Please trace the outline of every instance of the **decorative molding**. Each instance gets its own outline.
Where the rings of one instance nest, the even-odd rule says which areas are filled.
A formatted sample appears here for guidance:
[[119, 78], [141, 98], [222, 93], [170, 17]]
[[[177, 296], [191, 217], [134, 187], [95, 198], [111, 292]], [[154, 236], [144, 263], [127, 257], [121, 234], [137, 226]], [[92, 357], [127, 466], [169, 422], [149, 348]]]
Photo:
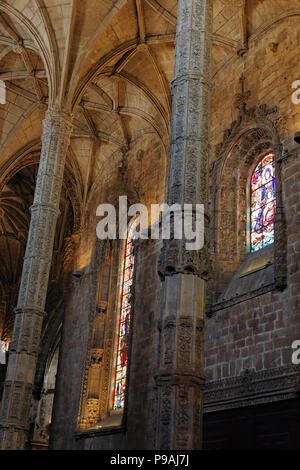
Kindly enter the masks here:
[[247, 294], [239, 295], [231, 299], [213, 304], [211, 307], [211, 309], [207, 315], [209, 317], [213, 317], [216, 312], [233, 306], [240, 303], [245, 302], [256, 297], [266, 294], [266, 293], [274, 291], [276, 288], [275, 282], [265, 286], [264, 286], [258, 289], [252, 290], [250, 290]]
[[[163, 240], [163, 245], [158, 262], [157, 270], [161, 280], [164, 280], [166, 276], [171, 276], [178, 273], [195, 275], [205, 280], [208, 280], [211, 272], [211, 260], [206, 246], [200, 250], [187, 250], [185, 246], [187, 242], [185, 238], [178, 240], [172, 238], [169, 240], [167, 239]], [[205, 232], [207, 233], [208, 218], [205, 218], [206, 224]], [[173, 223], [173, 219], [171, 219], [171, 224]]]
[[276, 106], [270, 108], [265, 104], [254, 106], [248, 109], [246, 107], [247, 97], [249, 92], [244, 96], [240, 97], [239, 103], [241, 103], [240, 110], [241, 111], [237, 119], [233, 121], [229, 127], [224, 132], [222, 141], [216, 145], [215, 150], [216, 160], [219, 160], [223, 155], [228, 153], [230, 146], [234, 141], [237, 138], [242, 135], [242, 132], [251, 124], [259, 129], [260, 124], [266, 124], [265, 120], [268, 119], [268, 127], [276, 132], [285, 128], [286, 118], [287, 117], [278, 115], [278, 107]]
[[239, 376], [217, 381], [206, 382], [204, 393], [204, 412], [212, 412], [258, 404], [267, 403], [297, 397], [297, 383], [299, 383], [300, 371], [300, 366], [289, 365], [274, 369], [270, 369], [257, 372], [254, 369], [246, 370]]

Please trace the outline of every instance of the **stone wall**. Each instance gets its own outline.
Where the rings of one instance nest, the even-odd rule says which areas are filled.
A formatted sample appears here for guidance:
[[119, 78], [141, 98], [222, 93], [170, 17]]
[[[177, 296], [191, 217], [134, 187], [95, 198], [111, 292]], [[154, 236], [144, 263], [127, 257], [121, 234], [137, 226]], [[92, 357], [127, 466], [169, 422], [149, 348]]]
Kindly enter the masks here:
[[[91, 430], [86, 424], [82, 429], [82, 416], [86, 416], [84, 409], [85, 394], [89, 381], [89, 370], [91, 363], [91, 351], [97, 296], [103, 259], [99, 249], [101, 243], [96, 237], [96, 209], [99, 204], [110, 202], [117, 206], [119, 196], [128, 195], [128, 205], [138, 202], [144, 203], [150, 209], [150, 203], [163, 203], [165, 196], [165, 186], [167, 169], [165, 151], [154, 135], [145, 133], [139, 136], [132, 144], [130, 152], [121, 159], [119, 154], [114, 161], [115, 165], [102, 166], [102, 172], [89, 203], [85, 225], [75, 249], [73, 265], [73, 270], [82, 272], [82, 278], [73, 277], [70, 285], [65, 309], [63, 333], [58, 372], [50, 447], [57, 449], [69, 449], [134, 448], [138, 438], [140, 448], [151, 448], [153, 430], [151, 416], [153, 405], [153, 381], [157, 343], [157, 323], [159, 312], [160, 281], [156, 269], [159, 247], [157, 243], [147, 242], [140, 247], [138, 257], [135, 290], [136, 303], [134, 310], [132, 349], [130, 364], [130, 376], [127, 413], [128, 417], [126, 435], [122, 426], [109, 431], [99, 429], [94, 425]], [[111, 262], [112, 276], [110, 287], [110, 300], [106, 315], [105, 345], [103, 365], [108, 370], [102, 373], [100, 407], [109, 407], [112, 382], [113, 357], [120, 291], [119, 284], [120, 261], [122, 257], [122, 243], [114, 242]], [[149, 424], [145, 430], [145, 422]]]
[[[219, 171], [226, 172], [227, 157], [232, 151], [234, 139], [228, 144], [231, 137], [226, 129], [236, 129], [232, 123], [241, 113], [241, 102], [247, 110], [263, 105], [271, 111], [265, 118], [278, 136], [281, 147], [282, 208], [285, 221], [285, 231], [276, 234], [282, 241], [286, 235], [286, 250], [287, 286], [281, 293], [270, 281], [268, 289], [258, 289], [264, 286], [262, 270], [248, 276], [248, 294], [239, 296], [239, 280], [232, 285], [238, 290], [225, 297], [220, 294], [232, 283], [232, 277], [239, 268], [247, 255], [246, 243], [239, 243], [239, 239], [245, 241], [246, 234], [240, 232], [236, 221], [242, 212], [241, 201], [235, 187], [240, 177], [237, 169], [242, 167], [241, 161], [249, 157], [249, 148], [245, 148], [243, 141], [238, 145], [231, 171], [233, 175], [227, 183], [215, 188], [213, 179], [211, 183], [211, 194], [216, 192], [228, 211], [236, 216], [230, 219], [233, 231], [233, 250], [229, 261], [219, 256], [222, 250], [217, 241], [213, 249], [213, 277], [216, 287], [209, 301], [213, 304], [206, 322], [206, 339], [205, 346], [207, 387], [206, 400], [207, 409], [218, 408], [229, 406], [239, 406], [246, 403], [256, 394], [264, 401], [276, 399], [276, 392], [279, 398], [296, 396], [297, 368], [292, 366], [292, 342], [300, 338], [300, 291], [299, 250], [300, 206], [299, 202], [300, 180], [299, 147], [293, 141], [293, 134], [299, 129], [300, 107], [292, 103], [292, 81], [299, 79], [297, 64], [299, 57], [299, 34], [295, 19], [291, 18], [276, 24], [262, 34], [259, 39], [252, 38], [246, 56], [234, 58], [214, 76], [212, 131], [213, 141], [211, 175], [224, 165]], [[250, 383], [255, 383], [255, 372], [259, 378], [257, 384], [249, 393], [244, 402], [227, 403], [226, 399], [230, 396], [233, 402], [239, 396], [240, 388], [230, 395], [229, 390], [234, 384], [228, 378], [243, 377], [250, 371]], [[225, 217], [218, 213], [219, 206], [212, 206], [212, 226], [217, 220], [221, 221], [218, 230], [227, 229]], [[282, 377], [274, 388], [273, 398], [270, 391], [262, 398], [268, 387], [267, 382], [275, 378]], [[243, 96], [232, 98], [232, 89], [242, 95], [241, 84], [236, 78], [243, 73], [245, 78]], [[264, 149], [276, 151], [274, 135]], [[260, 117], [255, 116], [251, 126], [260, 128]], [[231, 106], [219, 106], [224, 102], [232, 102]], [[272, 110], [276, 105], [277, 111], [272, 116]], [[262, 153], [258, 149], [257, 160]], [[245, 124], [244, 133], [249, 130]], [[263, 284], [257, 285], [259, 278]], [[219, 193], [223, 186], [224, 194]]]
[[246, 54], [240, 57], [235, 55], [214, 74], [213, 79], [212, 108], [212, 161], [214, 161], [214, 146], [222, 141], [224, 130], [237, 118], [238, 112], [235, 107], [234, 93], [241, 93], [240, 77], [243, 73], [245, 77], [245, 91], [250, 90], [251, 94], [248, 101], [249, 107], [266, 103], [269, 107], [278, 106], [280, 113], [288, 118], [287, 129], [292, 134], [299, 121], [299, 106], [295, 106], [291, 100], [293, 80], [299, 80], [299, 73], [297, 65], [299, 61], [299, 48], [300, 38], [297, 18], [285, 18], [283, 22], [279, 21], [271, 27], [260, 34], [249, 38], [249, 48]]
[[[253, 394], [260, 390], [255, 401], [262, 403], [278, 399], [295, 397], [297, 368], [291, 366], [291, 342], [300, 338], [299, 251], [299, 183], [300, 179], [299, 152], [291, 137], [296, 130], [300, 109], [291, 102], [291, 82], [298, 79], [297, 64], [299, 41], [295, 19], [291, 18], [272, 27], [258, 39], [251, 40], [247, 54], [242, 57], [234, 56], [214, 77], [212, 112], [211, 195], [213, 191], [214, 177], [227, 158], [220, 145], [217, 158], [216, 146], [221, 143], [230, 155], [231, 149], [226, 131], [241, 113], [240, 102], [233, 97], [232, 92], [241, 93], [240, 75], [244, 73], [245, 107], [249, 110], [265, 105], [267, 110], [278, 107], [276, 112], [267, 111], [251, 117], [253, 130], [257, 119], [257, 128], [264, 118], [272, 130], [267, 140], [264, 135], [260, 136], [268, 149], [272, 149], [275, 133], [282, 145], [282, 181], [283, 209], [286, 220], [287, 246], [287, 286], [282, 292], [275, 288], [274, 270], [263, 277], [260, 271], [247, 277], [249, 288], [245, 295], [227, 297], [220, 300], [220, 296], [247, 256], [246, 232], [236, 225], [233, 235], [234, 259], [229, 249], [228, 256], [218, 258], [217, 250], [212, 255], [212, 271], [213, 277], [208, 296], [209, 314], [206, 320], [205, 365], [207, 384], [205, 411], [253, 403]], [[103, 168], [89, 207], [86, 227], [75, 257], [74, 269], [84, 269], [83, 279], [73, 281], [66, 307], [63, 341], [55, 402], [51, 447], [58, 449], [100, 449], [151, 448], [154, 437], [155, 384], [153, 378], [159, 349], [157, 324], [160, 308], [160, 283], [156, 269], [160, 244], [143, 244], [140, 249], [136, 275], [134, 316], [126, 428], [79, 430], [77, 424], [89, 338], [89, 321], [91, 305], [96, 297], [99, 267], [93, 260], [96, 245], [94, 212], [99, 203], [117, 200], [118, 196], [127, 194], [130, 202], [162, 202], [165, 196], [166, 168], [166, 153], [155, 137], [138, 136], [133, 143], [131, 153], [116, 158]], [[223, 197], [226, 210], [235, 214], [247, 210], [245, 198], [241, 200], [241, 192], [228, 199], [230, 188], [223, 182], [224, 194], [220, 197], [220, 187], [215, 187], [217, 198]], [[256, 142], [245, 149], [241, 143], [241, 162], [237, 162], [238, 146], [231, 164], [233, 169], [247, 157], [249, 161], [242, 167], [243, 175], [240, 185], [247, 183], [247, 176], [255, 160]], [[211, 225], [215, 229], [218, 214], [218, 207], [211, 204]], [[235, 184], [234, 173], [227, 167], [227, 173], [234, 177], [229, 182]], [[239, 195], [241, 206], [235, 206]], [[274, 248], [270, 257], [274, 261]]]
[[291, 365], [292, 350], [291, 345], [293, 341], [300, 338], [300, 289], [299, 250], [300, 206], [299, 202], [300, 180], [299, 150], [295, 148], [285, 159], [283, 165], [283, 201], [286, 218], [287, 246], [287, 287], [283, 292], [279, 292], [274, 289], [267, 293], [262, 295], [251, 293], [252, 281], [251, 277], [259, 275], [253, 274], [249, 276], [249, 299], [232, 299], [232, 305], [222, 309], [220, 305], [218, 310], [206, 322], [206, 372], [208, 380], [217, 380], [236, 376], [246, 369], [253, 369], [257, 371]]

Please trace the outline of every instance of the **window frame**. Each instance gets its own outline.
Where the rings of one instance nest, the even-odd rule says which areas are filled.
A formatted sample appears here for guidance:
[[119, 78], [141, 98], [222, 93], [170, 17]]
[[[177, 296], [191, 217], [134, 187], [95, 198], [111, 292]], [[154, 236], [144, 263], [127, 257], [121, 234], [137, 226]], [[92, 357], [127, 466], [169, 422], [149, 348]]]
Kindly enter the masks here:
[[[119, 259], [118, 281], [117, 286], [117, 311], [115, 329], [115, 337], [113, 349], [111, 383], [111, 391], [109, 403], [109, 414], [123, 414], [126, 407], [126, 397], [128, 389], [128, 375], [130, 356], [130, 338], [132, 327], [132, 318], [133, 310], [131, 305], [130, 313], [128, 337], [127, 352], [126, 375], [125, 380], [124, 403], [123, 407], [118, 408], [114, 408], [116, 384], [116, 372], [119, 344], [119, 337], [121, 313], [123, 296], [123, 288], [125, 265], [125, 252], [128, 241], [128, 237], [132, 227], [137, 222], [137, 218], [135, 217], [127, 223], [126, 234], [126, 239], [122, 240], [121, 247], [122, 253]], [[134, 262], [132, 266], [132, 282], [131, 287], [134, 283], [134, 276], [135, 262], [134, 245], [133, 247], [133, 252]]]
[[[268, 151], [264, 150], [255, 161], [251, 166], [247, 182], [247, 253], [249, 254], [256, 253], [269, 246], [274, 246], [275, 238], [275, 220], [273, 221], [274, 239], [273, 243], [271, 243], [257, 250], [252, 250], [251, 234], [253, 233], [252, 228], [252, 210], [251, 206], [252, 202], [252, 178], [255, 171], [260, 162], [264, 159], [267, 155], [272, 154], [273, 158], [275, 173], [274, 180], [275, 178], [275, 205], [277, 201], [277, 181], [276, 173], [277, 175], [276, 166], [276, 158], [274, 150], [271, 147]], [[275, 214], [276, 212], [276, 206], [275, 208]]]

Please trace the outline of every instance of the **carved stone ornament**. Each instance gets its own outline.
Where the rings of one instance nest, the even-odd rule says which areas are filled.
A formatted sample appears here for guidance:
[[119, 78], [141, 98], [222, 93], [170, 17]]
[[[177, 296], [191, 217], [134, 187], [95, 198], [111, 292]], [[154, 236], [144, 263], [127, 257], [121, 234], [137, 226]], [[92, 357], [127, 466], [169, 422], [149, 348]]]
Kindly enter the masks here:
[[103, 349], [97, 349], [93, 348], [91, 352], [91, 363], [94, 364], [99, 365], [101, 364], [103, 359], [104, 351]]
[[253, 369], [243, 371], [240, 376], [217, 381], [211, 381], [206, 383], [204, 395], [204, 409], [207, 411], [217, 411], [275, 401], [294, 398], [297, 396], [297, 383], [299, 383], [300, 367], [295, 365], [291, 365], [272, 369], [265, 370], [257, 372]]
[[206, 249], [198, 250], [186, 250], [185, 246], [186, 240], [176, 240], [172, 239], [170, 240], [165, 240], [160, 255], [158, 263], [158, 273], [162, 280], [167, 276], [180, 273], [185, 274], [191, 274], [196, 275], [205, 280], [208, 280], [210, 271], [210, 259]]
[[216, 145], [215, 150], [216, 159], [218, 160], [226, 150], [231, 142], [237, 137], [241, 129], [246, 126], [246, 124], [257, 119], [262, 118], [268, 118], [273, 126], [275, 130], [281, 130], [285, 128], [286, 122], [286, 117], [282, 116], [278, 116], [278, 107], [269, 108], [265, 103], [261, 105], [252, 107], [248, 109], [242, 105], [241, 112], [236, 120], [233, 121], [229, 128], [224, 131], [223, 138], [222, 142]]

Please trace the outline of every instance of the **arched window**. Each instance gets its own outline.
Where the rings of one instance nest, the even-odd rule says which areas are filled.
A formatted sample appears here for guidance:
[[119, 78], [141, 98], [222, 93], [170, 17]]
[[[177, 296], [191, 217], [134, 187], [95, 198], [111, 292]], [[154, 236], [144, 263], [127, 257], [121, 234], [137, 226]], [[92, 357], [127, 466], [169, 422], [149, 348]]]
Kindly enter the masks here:
[[270, 152], [261, 159], [253, 172], [250, 185], [251, 201], [250, 244], [250, 248], [251, 252], [257, 251], [273, 243], [274, 241], [274, 221], [276, 206], [275, 168], [274, 154]]
[[121, 273], [121, 288], [120, 309], [120, 313], [118, 329], [117, 352], [115, 370], [115, 376], [113, 402], [113, 409], [120, 409], [124, 408], [125, 390], [128, 359], [128, 347], [129, 331], [131, 316], [130, 288], [133, 282], [134, 260], [134, 239], [136, 231], [136, 220], [135, 218], [129, 226], [127, 239], [125, 245], [122, 270]]

